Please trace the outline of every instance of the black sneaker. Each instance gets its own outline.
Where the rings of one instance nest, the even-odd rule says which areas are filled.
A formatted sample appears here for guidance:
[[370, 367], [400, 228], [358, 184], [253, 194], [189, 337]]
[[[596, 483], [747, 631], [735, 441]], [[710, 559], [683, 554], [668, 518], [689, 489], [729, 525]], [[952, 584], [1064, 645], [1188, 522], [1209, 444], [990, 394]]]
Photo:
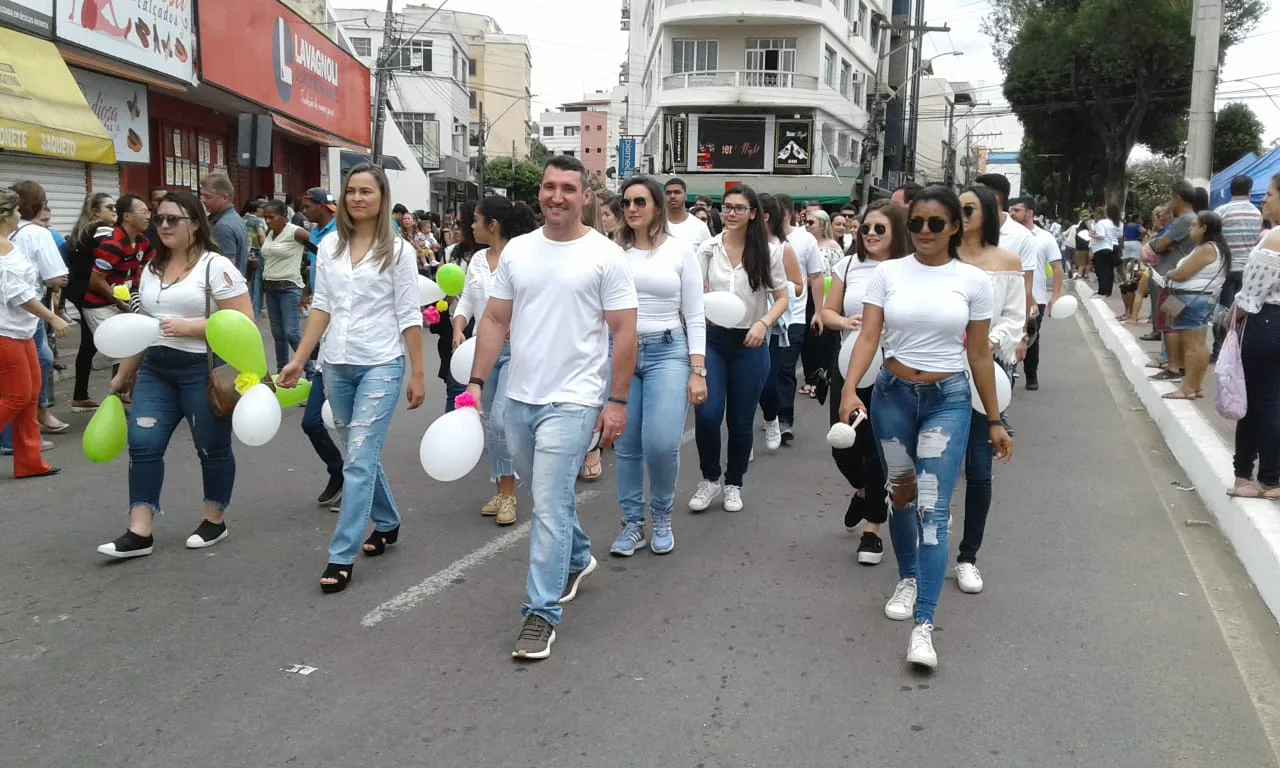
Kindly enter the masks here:
[[783, 425], [781, 431], [781, 441], [782, 445], [787, 445], [794, 440], [795, 437], [792, 425]]
[[819, 369], [815, 375], [815, 396], [820, 405], [825, 405], [829, 394], [830, 386], [829, 376], [826, 369]]
[[344, 484], [344, 478], [342, 474], [331, 475], [327, 485], [317, 499], [318, 506], [335, 506], [341, 501]]
[[864, 565], [877, 565], [883, 560], [883, 543], [881, 537], [874, 533], [864, 530], [857, 552], [857, 563]]
[[556, 638], [554, 627], [542, 617], [532, 614], [525, 619], [520, 631], [515, 648], [512, 654], [517, 659], [538, 660], [549, 658], [551, 647]]
[[212, 546], [229, 536], [229, 532], [225, 523], [216, 524], [207, 520], [203, 520], [192, 535], [187, 538], [186, 545], [187, 549], [199, 549]]
[[593, 572], [596, 568], [598, 563], [594, 556], [590, 556], [589, 562], [583, 570], [570, 573], [563, 593], [558, 603], [563, 605], [568, 603], [575, 599], [578, 590], [584, 578]]
[[1007, 417], [1003, 416], [1001, 418], [1002, 427], [1003, 426], [1010, 437], [1015, 437], [1015, 431]]
[[1034, 391], [1039, 390], [1038, 377], [1033, 375], [1027, 374], [1025, 386], [1028, 391]]
[[1139, 338], [1144, 341], [1159, 341], [1163, 338], [1161, 332], [1155, 331], [1148, 333], [1141, 336]]
[[851, 499], [847, 508], [844, 519], [844, 524], [847, 530], [853, 531], [865, 517], [864, 508], [866, 501], [865, 497], [860, 495], [855, 494]]
[[106, 556], [119, 559], [147, 556], [153, 553], [153, 536], [141, 536], [131, 531], [127, 530], [125, 534], [113, 541], [98, 547], [97, 551]]

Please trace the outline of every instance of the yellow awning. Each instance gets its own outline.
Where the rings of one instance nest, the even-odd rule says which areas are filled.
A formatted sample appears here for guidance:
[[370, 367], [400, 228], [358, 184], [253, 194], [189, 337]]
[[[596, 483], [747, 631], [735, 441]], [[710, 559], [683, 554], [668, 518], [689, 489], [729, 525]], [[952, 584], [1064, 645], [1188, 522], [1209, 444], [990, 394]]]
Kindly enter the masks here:
[[86, 102], [82, 92], [54, 44], [13, 30], [0, 28], [0, 149], [84, 162], [116, 164], [113, 139]]

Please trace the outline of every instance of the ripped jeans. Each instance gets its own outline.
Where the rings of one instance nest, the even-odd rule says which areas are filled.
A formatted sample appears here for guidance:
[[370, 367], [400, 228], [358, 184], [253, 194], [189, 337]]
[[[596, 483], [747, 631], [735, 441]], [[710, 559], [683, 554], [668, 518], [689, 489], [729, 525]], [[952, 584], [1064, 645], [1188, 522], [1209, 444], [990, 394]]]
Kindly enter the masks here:
[[385, 532], [399, 528], [400, 516], [380, 461], [380, 454], [400, 396], [405, 364], [404, 356], [383, 364], [368, 366], [325, 363], [323, 372], [328, 398], [341, 443], [345, 445], [344, 484], [339, 516], [329, 550], [329, 563], [347, 565], [354, 563], [368, 521], [372, 519], [377, 530]]
[[[915, 384], [899, 379], [887, 370], [882, 370], [874, 386], [870, 415], [886, 472], [891, 503], [890, 532], [901, 579], [914, 578], [919, 583], [914, 623], [932, 623], [948, 566], [948, 528], [951, 497], [967, 452], [972, 405], [967, 376], [961, 372], [933, 384]], [[896, 503], [895, 478], [912, 485], [905, 493], [912, 500], [901, 507]]]

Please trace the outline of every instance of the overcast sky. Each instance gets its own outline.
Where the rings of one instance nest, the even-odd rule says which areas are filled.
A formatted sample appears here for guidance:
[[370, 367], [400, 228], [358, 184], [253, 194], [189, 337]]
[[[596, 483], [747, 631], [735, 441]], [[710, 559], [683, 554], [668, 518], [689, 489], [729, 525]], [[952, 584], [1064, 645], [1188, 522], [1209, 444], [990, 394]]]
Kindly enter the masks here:
[[[528, 35], [532, 49], [534, 114], [582, 97], [583, 93], [611, 88], [617, 83], [619, 67], [626, 56], [627, 36], [619, 27], [621, 0], [447, 0], [444, 8], [493, 15], [505, 32]], [[940, 57], [934, 67], [937, 75], [987, 86], [974, 94], [977, 101], [991, 103], [979, 109], [985, 114], [1005, 104], [998, 85], [1003, 77], [991, 53], [990, 42], [978, 28], [989, 9], [989, 0], [927, 0], [926, 17], [931, 25], [949, 24], [953, 32], [929, 34], [924, 45], [925, 56], [952, 50], [962, 51], [965, 55]], [[1280, 70], [1273, 52], [1280, 43], [1280, 0], [1276, 1], [1251, 38], [1230, 51], [1221, 76], [1220, 105], [1228, 99], [1224, 94], [1238, 93], [1266, 124], [1265, 143], [1280, 137]], [[973, 142], [1016, 151], [1022, 136], [1015, 118], [990, 118], [975, 127], [975, 136], [985, 133], [998, 134]], [[386, 7], [376, 0], [337, 0], [340, 6]], [[1273, 101], [1262, 95], [1260, 86], [1271, 90]], [[1258, 86], [1245, 82], [1241, 78], [1256, 79]], [[397, 0], [397, 10], [406, 4]]]

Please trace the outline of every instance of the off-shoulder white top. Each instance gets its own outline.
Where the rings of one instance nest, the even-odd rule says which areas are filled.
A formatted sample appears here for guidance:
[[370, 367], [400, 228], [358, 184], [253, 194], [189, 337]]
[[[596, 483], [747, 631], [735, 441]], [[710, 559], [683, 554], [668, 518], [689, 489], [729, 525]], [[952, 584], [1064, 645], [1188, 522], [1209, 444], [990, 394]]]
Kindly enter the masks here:
[[993, 353], [1000, 360], [1011, 363], [1016, 361], [1016, 349], [1023, 336], [1027, 321], [1025, 299], [1025, 285], [1023, 272], [1018, 271], [986, 272], [991, 280], [993, 292], [993, 305], [994, 311], [990, 326], [989, 338]]
[[1250, 254], [1244, 271], [1241, 288], [1235, 299], [1237, 305], [1248, 313], [1255, 314], [1261, 311], [1264, 304], [1280, 304], [1280, 252], [1265, 248], [1260, 242]]

